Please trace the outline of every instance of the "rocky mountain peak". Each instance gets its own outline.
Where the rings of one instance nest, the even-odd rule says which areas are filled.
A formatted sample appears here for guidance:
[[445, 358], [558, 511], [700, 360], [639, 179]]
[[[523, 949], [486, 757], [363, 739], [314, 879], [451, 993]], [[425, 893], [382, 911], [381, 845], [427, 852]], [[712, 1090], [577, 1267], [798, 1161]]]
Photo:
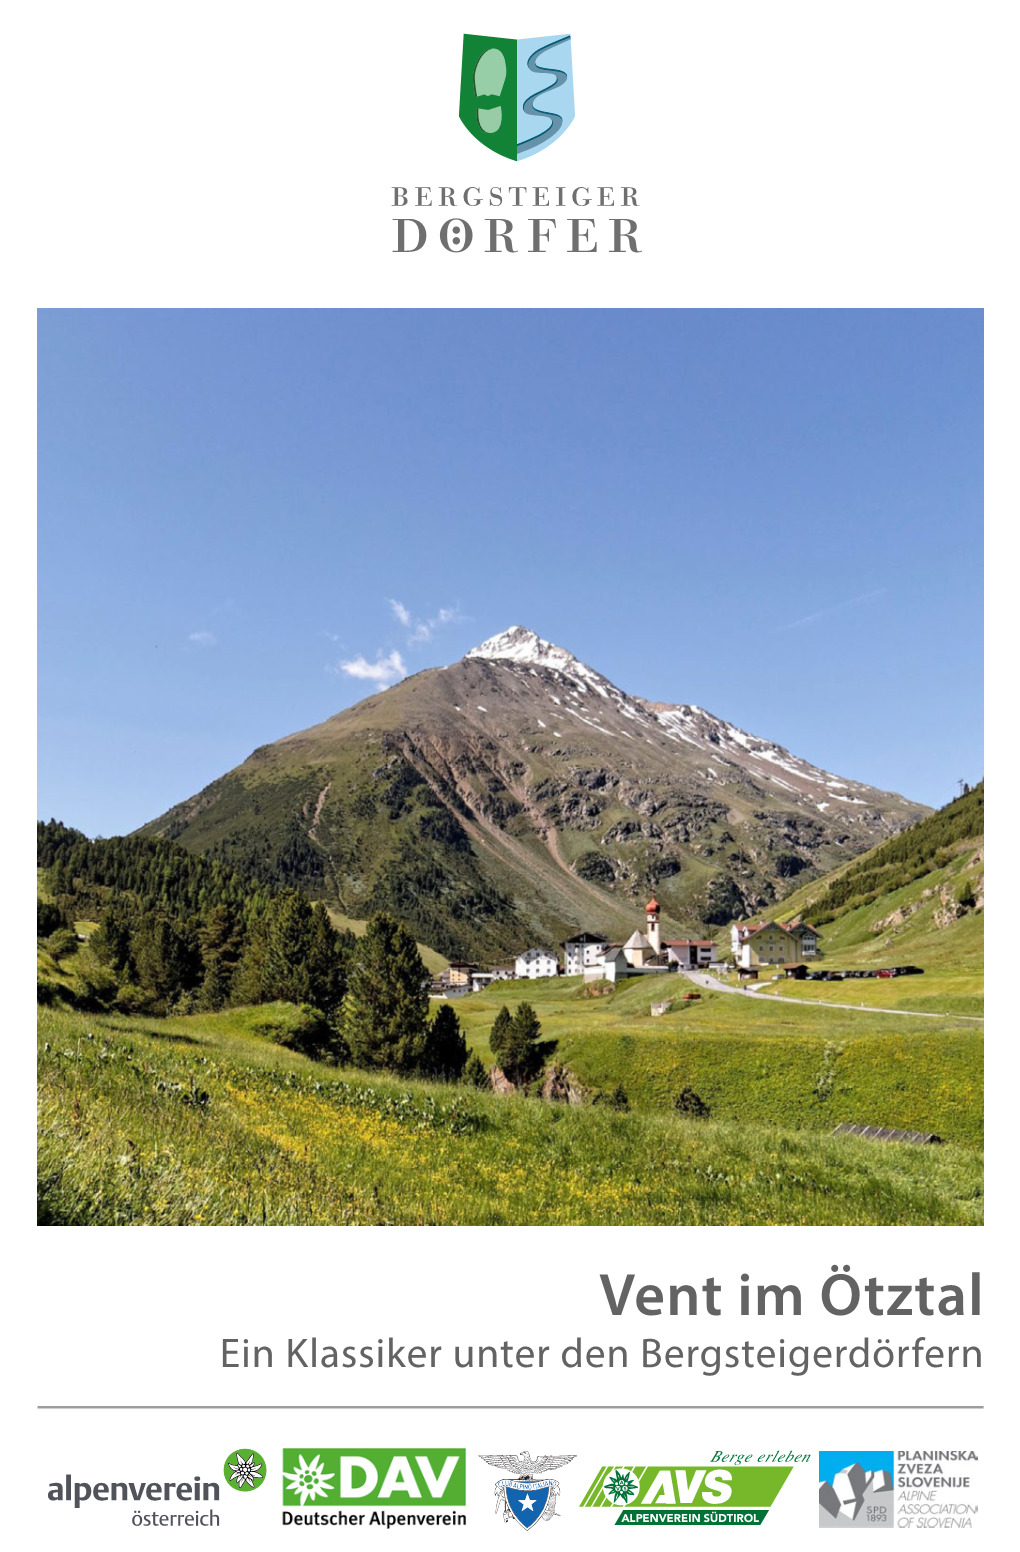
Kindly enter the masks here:
[[534, 631], [515, 624], [468, 651], [465, 657], [506, 660], [526, 665], [561, 669], [576, 666], [584, 667], [569, 651], [541, 638]]
[[506, 630], [490, 638], [464, 655], [466, 659], [482, 659], [512, 664], [527, 669], [544, 668], [599, 689], [603, 695], [612, 690], [618, 698], [624, 694], [602, 676], [567, 650], [540, 637], [534, 632], [522, 626], [512, 626]]

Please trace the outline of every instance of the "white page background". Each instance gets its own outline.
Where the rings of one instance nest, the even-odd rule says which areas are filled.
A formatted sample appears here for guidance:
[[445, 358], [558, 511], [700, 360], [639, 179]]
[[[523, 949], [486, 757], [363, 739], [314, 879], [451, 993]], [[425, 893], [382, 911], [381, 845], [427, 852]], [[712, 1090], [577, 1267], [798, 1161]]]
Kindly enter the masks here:
[[[1016, 327], [1009, 218], [1015, 194], [1012, 56], [1000, 6], [779, 4], [518, 6], [52, 4], [17, 18], [8, 63], [9, 236], [4, 407], [9, 438], [7, 652], [11, 712], [28, 740], [34, 345], [36, 306], [573, 306], [982, 306], [987, 309], [989, 493], [993, 704], [1011, 707], [1007, 597], [1015, 473], [1011, 444]], [[7, 770], [18, 863], [4, 910], [19, 989], [9, 1024], [7, 1355], [21, 1545], [120, 1547], [138, 1537], [122, 1507], [58, 1508], [45, 1502], [45, 1484], [68, 1473], [83, 1480], [216, 1475], [229, 1448], [254, 1444], [276, 1471], [282, 1446], [466, 1445], [468, 1452], [468, 1530], [393, 1530], [391, 1536], [500, 1546], [521, 1532], [492, 1515], [494, 1472], [473, 1458], [480, 1452], [577, 1453], [560, 1473], [562, 1521], [536, 1530], [558, 1544], [614, 1545], [613, 1517], [575, 1508], [599, 1462], [694, 1462], [716, 1449], [977, 1448], [978, 1546], [1000, 1546], [1011, 1518], [1013, 1180], [1008, 913], [990, 879], [989, 1227], [982, 1229], [520, 1229], [40, 1231], [33, 1227], [27, 943], [21, 898], [27, 887], [27, 773]], [[684, 1374], [539, 1371], [392, 1373], [221, 1371], [218, 1345], [225, 1334], [278, 1344], [307, 1332], [327, 1341], [537, 1342], [743, 1341], [853, 1342], [865, 1334], [980, 1344], [982, 1371]], [[602, 1270], [647, 1281], [799, 1282], [809, 1301], [834, 1262], [886, 1282], [959, 1282], [982, 1271], [985, 1313], [976, 1321], [802, 1318], [798, 1321], [610, 1318], [597, 1279]], [[641, 255], [501, 254], [442, 252], [438, 211], [392, 210], [392, 184], [636, 186]], [[521, 167], [486, 154], [456, 119], [462, 31], [533, 36], [560, 25], [572, 30], [577, 118], [564, 136]], [[223, 1492], [219, 1545], [275, 1545], [281, 1537], [277, 1476], [252, 1498]], [[814, 1545], [817, 1521], [814, 1465], [795, 1471], [757, 1537]], [[410, 1412], [42, 1411], [49, 1406], [496, 1406], [523, 1410]], [[431, 229], [422, 254], [394, 255], [392, 217], [416, 213]], [[649, 1411], [671, 1407], [908, 1407], [900, 1411]], [[993, 857], [1011, 857], [992, 802]], [[991, 735], [1013, 747], [1007, 715]], [[931, 650], [952, 650], [936, 625]]]

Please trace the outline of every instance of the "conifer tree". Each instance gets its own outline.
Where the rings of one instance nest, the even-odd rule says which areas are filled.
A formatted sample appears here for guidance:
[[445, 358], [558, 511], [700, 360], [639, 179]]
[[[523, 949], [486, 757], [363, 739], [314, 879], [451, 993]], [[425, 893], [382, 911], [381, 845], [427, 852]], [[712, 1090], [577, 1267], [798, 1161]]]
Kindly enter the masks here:
[[520, 1003], [506, 1033], [501, 1042], [502, 1050], [498, 1060], [506, 1076], [518, 1087], [526, 1086], [538, 1077], [558, 1043], [554, 1040], [542, 1041], [540, 1021], [529, 1003]]
[[148, 997], [158, 1004], [168, 1005], [183, 992], [195, 987], [201, 964], [197, 942], [189, 929], [158, 912], [144, 914], [132, 939], [131, 952], [139, 984]]
[[264, 970], [267, 1000], [278, 1000], [296, 1003], [312, 1002], [311, 983], [308, 966], [312, 942], [312, 913], [308, 899], [295, 892], [285, 892], [273, 900], [267, 913], [267, 933]]
[[307, 960], [309, 987], [309, 1001], [332, 1021], [339, 1016], [346, 988], [349, 959], [357, 940], [352, 932], [338, 933], [332, 924], [325, 906], [320, 901], [312, 907]]
[[351, 960], [347, 991], [343, 1005], [342, 1030], [355, 1065], [386, 1068], [407, 1073], [419, 1069], [425, 1048], [428, 1019], [428, 975], [412, 935], [391, 914], [379, 913], [370, 920], [365, 933], [358, 941]]
[[498, 1064], [502, 1066], [503, 1053], [510, 1030], [512, 1021], [508, 1007], [504, 1004], [499, 1010], [490, 1031], [489, 1044], [492, 1054]]
[[467, 1059], [467, 1046], [456, 1011], [449, 1002], [440, 1003], [428, 1031], [420, 1065], [421, 1075], [453, 1081], [461, 1078]]
[[463, 1073], [463, 1081], [468, 1085], [479, 1088], [489, 1088], [489, 1078], [488, 1071], [478, 1054], [473, 1052], [468, 1058]]
[[216, 905], [208, 912], [199, 930], [199, 940], [202, 956], [203, 976], [199, 994], [199, 1003], [204, 1009], [217, 1010], [226, 1006], [230, 997], [233, 978], [241, 954], [242, 936], [234, 911], [227, 905]]

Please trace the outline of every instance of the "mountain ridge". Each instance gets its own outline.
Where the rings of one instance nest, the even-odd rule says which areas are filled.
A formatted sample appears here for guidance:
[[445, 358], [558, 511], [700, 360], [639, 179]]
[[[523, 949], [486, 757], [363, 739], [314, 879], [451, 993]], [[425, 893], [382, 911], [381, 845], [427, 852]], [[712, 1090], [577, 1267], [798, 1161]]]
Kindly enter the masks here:
[[255, 749], [246, 761], [143, 828], [275, 882], [290, 882], [360, 918], [381, 907], [400, 911], [419, 938], [446, 954], [494, 957], [586, 927], [616, 935], [632, 928], [646, 888], [658, 892], [667, 929], [699, 931], [768, 906], [800, 875], [818, 876], [929, 812], [902, 797], [829, 772], [696, 706], [655, 702], [630, 694], [568, 652], [519, 625], [484, 641], [452, 665], [422, 671], [316, 725]]

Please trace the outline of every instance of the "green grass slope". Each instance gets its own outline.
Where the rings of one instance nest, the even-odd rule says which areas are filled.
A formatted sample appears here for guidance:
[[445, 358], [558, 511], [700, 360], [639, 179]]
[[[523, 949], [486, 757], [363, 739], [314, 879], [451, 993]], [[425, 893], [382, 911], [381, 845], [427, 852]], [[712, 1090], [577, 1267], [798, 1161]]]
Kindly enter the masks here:
[[852, 862], [788, 895], [774, 913], [785, 920], [801, 916], [820, 927], [824, 968], [863, 968], [912, 963], [924, 968], [925, 976], [886, 981], [781, 986], [782, 995], [929, 1011], [981, 1014], [983, 1006], [984, 784]]
[[529, 1000], [540, 1017], [544, 1036], [558, 1039], [555, 1061], [566, 1066], [587, 1090], [609, 1092], [621, 1082], [633, 1107], [646, 1112], [668, 1110], [677, 1092], [688, 1084], [710, 1106], [712, 1118], [741, 1125], [772, 1125], [827, 1133], [844, 1120], [936, 1133], [946, 1140], [972, 1147], [982, 1146], [983, 1038], [980, 1026], [955, 1021], [896, 1018], [811, 1005], [777, 1004], [758, 997], [709, 993], [687, 1004], [677, 999], [667, 1016], [651, 1018], [651, 1002], [692, 989], [684, 978], [627, 981], [609, 995], [588, 997], [577, 979], [497, 985], [456, 1003], [470, 1045], [489, 1064], [488, 1032], [500, 1004]]
[[252, 1030], [251, 1011], [188, 1019], [142, 1020], [40, 1009], [39, 1216], [43, 1224], [783, 1224], [967, 1224], [981, 1220], [980, 1158], [972, 1148], [885, 1146], [774, 1126], [681, 1120], [665, 1113], [618, 1114], [601, 1107], [568, 1107], [519, 1098], [506, 1100], [460, 1087], [404, 1083], [324, 1067], [279, 1047]]

